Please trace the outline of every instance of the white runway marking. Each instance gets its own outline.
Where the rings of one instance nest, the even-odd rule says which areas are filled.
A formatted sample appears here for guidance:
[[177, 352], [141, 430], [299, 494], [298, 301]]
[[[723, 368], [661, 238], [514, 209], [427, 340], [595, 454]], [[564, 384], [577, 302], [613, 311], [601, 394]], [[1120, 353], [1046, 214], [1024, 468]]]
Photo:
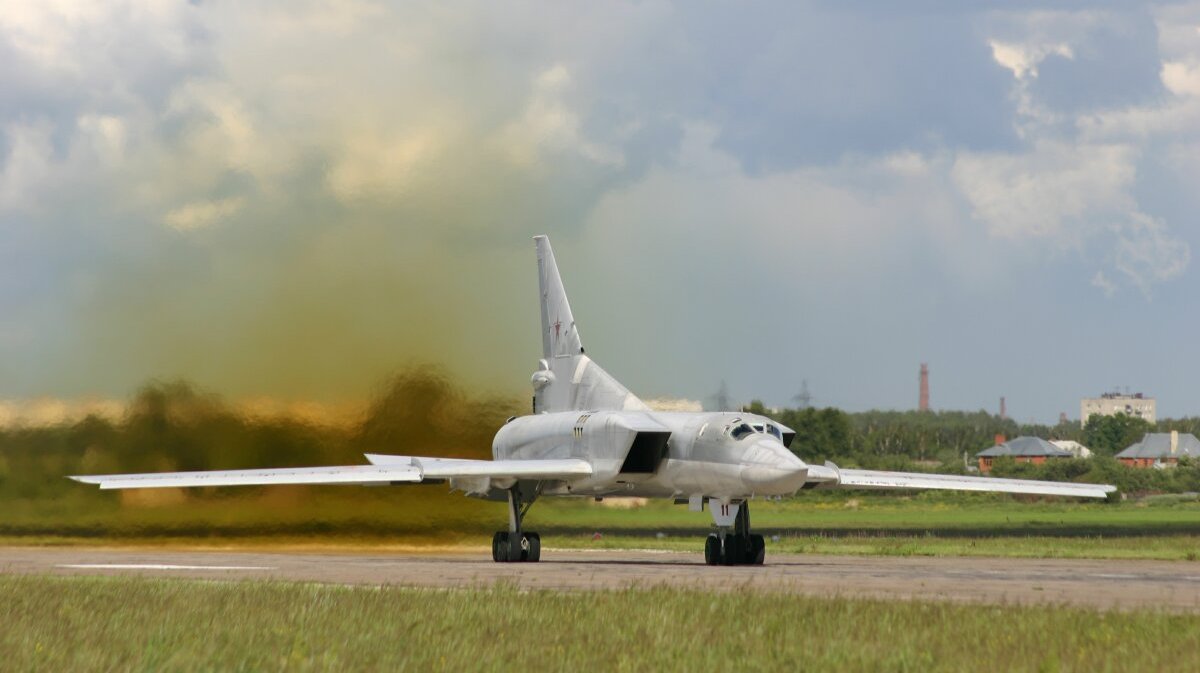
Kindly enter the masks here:
[[275, 570], [277, 567], [257, 566], [230, 566], [196, 565], [152, 564], [57, 564], [55, 567], [69, 569], [106, 569], [129, 570], [204, 570], [227, 571], [250, 570]]

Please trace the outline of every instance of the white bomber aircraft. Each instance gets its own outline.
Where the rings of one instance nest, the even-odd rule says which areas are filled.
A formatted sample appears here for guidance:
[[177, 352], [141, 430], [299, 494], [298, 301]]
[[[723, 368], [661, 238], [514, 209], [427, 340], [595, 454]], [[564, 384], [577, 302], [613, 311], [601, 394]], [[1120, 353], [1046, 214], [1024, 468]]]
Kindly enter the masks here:
[[651, 409], [586, 355], [547, 236], [537, 236], [543, 358], [533, 376], [533, 414], [509, 419], [492, 441], [494, 461], [367, 454], [368, 465], [86, 476], [70, 477], [106, 489], [291, 484], [343, 484], [388, 485], [448, 480], [451, 487], [469, 495], [508, 502], [509, 529], [493, 534], [493, 561], [540, 561], [540, 535], [522, 529], [522, 520], [538, 496], [671, 498], [697, 512], [707, 503], [718, 530], [707, 537], [704, 560], [709, 564], [763, 564], [765, 553], [764, 537], [751, 532], [748, 503], [756, 497], [791, 495], [804, 488], [899, 489], [938, 489], [1104, 498], [1116, 487], [1103, 485], [843, 469], [829, 462], [821, 466], [807, 464], [789, 449], [795, 432], [769, 418], [741, 412], [658, 412]]

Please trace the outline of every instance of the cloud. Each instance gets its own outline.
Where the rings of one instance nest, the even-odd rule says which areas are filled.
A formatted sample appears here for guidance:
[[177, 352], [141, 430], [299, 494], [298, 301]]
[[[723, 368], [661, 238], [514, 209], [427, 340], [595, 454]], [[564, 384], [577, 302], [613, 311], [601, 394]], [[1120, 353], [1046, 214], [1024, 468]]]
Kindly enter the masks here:
[[416, 130], [395, 138], [381, 137], [380, 133], [367, 133], [344, 140], [344, 146], [334, 160], [326, 176], [327, 185], [339, 200], [348, 201], [371, 197], [392, 197], [401, 198], [421, 166], [421, 162], [437, 151], [439, 141], [435, 131]]
[[1102, 271], [1097, 271], [1091, 281], [1091, 285], [1100, 289], [1106, 297], [1112, 297], [1116, 292], [1117, 288], [1116, 284], [1109, 280]]
[[991, 48], [993, 57], [998, 63], [1011, 71], [1016, 79], [1034, 78], [1038, 76], [1037, 67], [1046, 57], [1053, 54], [1068, 59], [1072, 59], [1074, 54], [1070, 46], [1062, 43], [1018, 44], [1008, 43], [990, 39], [988, 43]]
[[10, 122], [3, 131], [9, 148], [0, 176], [0, 209], [26, 210], [35, 209], [41, 186], [53, 175], [52, 127], [47, 122], [33, 123]]
[[78, 118], [77, 124], [81, 137], [103, 164], [110, 166], [119, 165], [123, 160], [128, 140], [128, 136], [125, 121], [119, 117], [114, 115], [84, 114]]
[[[903, 303], [962, 292], [989, 302], [1011, 267], [1055, 260], [1072, 276], [1047, 292], [1151, 290], [1186, 275], [1191, 251], [1183, 225], [1144, 184], [1148, 163], [1175, 156], [1180, 167], [1200, 140], [1194, 77], [1200, 55], [1183, 14], [1156, 12], [1162, 43], [1146, 97], [1141, 68], [1124, 73], [1110, 89], [1140, 92], [1127, 99], [1063, 86], [1077, 74], [1092, 75], [1110, 65], [1109, 37], [1147, 54], [1142, 13], [1110, 10], [1071, 12], [893, 9], [883, 23], [875, 10], [789, 3], [679, 10], [665, 1], [579, 7], [407, 4], [311, 1], [295, 3], [23, 3], [0, 15], [0, 130], [0, 250], [13, 257], [0, 288], [0, 310], [20, 318], [25, 339], [0, 341], [0, 363], [38, 361], [26, 369], [4, 363], [0, 387], [103, 383], [118, 392], [147, 376], [184, 374], [229, 393], [359, 394], [381, 371], [412, 358], [452, 361], [483, 381], [516, 381], [529, 363], [500, 361], [491, 354], [522, 352], [536, 311], [527, 301], [528, 235], [549, 232], [566, 251], [585, 242], [578, 285], [605, 273], [632, 298], [633, 322], [655, 324], [659, 311], [694, 311], [678, 321], [713, 328], [707, 347], [721, 349], [736, 340], [708, 313], [710, 296], [740, 302], [778, 290], [788, 299], [757, 305], [754, 316], [777, 315], [780, 328], [738, 336], [782, 339], [824, 287], [863, 301], [862, 313], [888, 314]], [[675, 286], [679, 307], [647, 306], [635, 285], [648, 276]]]
[[170, 211], [164, 218], [164, 223], [171, 228], [180, 231], [190, 231], [208, 227], [233, 215], [244, 207], [244, 198], [230, 198], [215, 201], [201, 201], [190, 203]]
[[1200, 63], [1180, 61], [1163, 62], [1161, 73], [1163, 83], [1174, 95], [1189, 97], [1200, 96]]
[[557, 64], [542, 72], [536, 77], [531, 97], [521, 117], [507, 125], [499, 134], [497, 142], [517, 166], [528, 168], [537, 166], [540, 155], [549, 152], [563, 152], [574, 153], [594, 163], [614, 168], [621, 168], [626, 160], [619, 149], [591, 141], [583, 137], [580, 127], [581, 121], [579, 115], [569, 107], [563, 99], [564, 92], [571, 84], [571, 77], [566, 65]]
[[955, 183], [970, 203], [973, 216], [984, 224], [992, 235], [1007, 238], [1042, 238], [1066, 246], [1079, 246], [1084, 238], [1105, 227], [1107, 217], [1115, 213], [1127, 213], [1135, 207], [1128, 191], [1135, 176], [1136, 153], [1131, 147], [1119, 145], [1079, 145], [1056, 141], [1042, 141], [1025, 153], [986, 154], [960, 153], [951, 172]]
[[1178, 276], [1184, 272], [1190, 261], [1190, 248], [1187, 243], [1170, 234], [1162, 221], [1141, 214], [1135, 214], [1119, 230], [1115, 254], [1115, 266], [1148, 295], [1153, 284], [1162, 282]]

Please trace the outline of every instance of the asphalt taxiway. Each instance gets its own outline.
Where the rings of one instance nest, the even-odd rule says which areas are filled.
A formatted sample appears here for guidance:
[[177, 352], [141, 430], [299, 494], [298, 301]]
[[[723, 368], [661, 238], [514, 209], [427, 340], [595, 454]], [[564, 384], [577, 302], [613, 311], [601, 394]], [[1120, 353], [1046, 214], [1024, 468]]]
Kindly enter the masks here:
[[544, 550], [540, 564], [494, 564], [486, 551], [433, 553], [266, 551], [196, 551], [175, 549], [39, 547], [0, 547], [0, 573], [59, 575], [125, 575], [240, 580], [279, 580], [350, 584], [432, 587], [473, 587], [504, 581], [525, 589], [587, 590], [668, 585], [714, 590], [767, 590], [826, 596], [856, 596], [1017, 604], [1054, 603], [1118, 609], [1149, 608], [1200, 612], [1200, 562], [946, 557], [884, 557], [768, 554], [766, 565], [757, 567], [706, 567], [700, 554], [665, 552]]

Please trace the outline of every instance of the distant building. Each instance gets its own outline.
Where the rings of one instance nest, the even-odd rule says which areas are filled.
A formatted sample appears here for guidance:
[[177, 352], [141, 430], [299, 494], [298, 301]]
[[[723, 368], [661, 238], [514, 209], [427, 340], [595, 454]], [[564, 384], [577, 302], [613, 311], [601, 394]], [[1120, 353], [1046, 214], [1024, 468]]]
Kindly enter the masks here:
[[1050, 440], [1050, 443], [1061, 449], [1068, 451], [1076, 458], [1082, 458], [1084, 459], [1092, 457], [1092, 451], [1078, 442], [1071, 440]]
[[1050, 459], [1069, 459], [1075, 457], [1071, 452], [1058, 447], [1048, 441], [1036, 437], [1024, 436], [1005, 441], [1003, 436], [997, 436], [997, 445], [976, 454], [981, 473], [989, 473], [996, 459], [1005, 456], [1011, 457], [1017, 462], [1041, 464]]
[[1187, 433], [1181, 434], [1174, 431], [1168, 433], [1147, 433], [1140, 442], [1134, 444], [1114, 456], [1122, 463], [1134, 467], [1169, 467], [1177, 464], [1181, 455], [1200, 459], [1200, 441], [1193, 434]]
[[1104, 394], [1096, 398], [1082, 398], [1081, 403], [1081, 427], [1086, 426], [1088, 420], [1092, 415], [1113, 416], [1120, 413], [1133, 417], [1142, 419], [1152, 424], [1156, 422], [1156, 402], [1154, 398], [1146, 397], [1141, 393], [1123, 394], [1114, 392]]

